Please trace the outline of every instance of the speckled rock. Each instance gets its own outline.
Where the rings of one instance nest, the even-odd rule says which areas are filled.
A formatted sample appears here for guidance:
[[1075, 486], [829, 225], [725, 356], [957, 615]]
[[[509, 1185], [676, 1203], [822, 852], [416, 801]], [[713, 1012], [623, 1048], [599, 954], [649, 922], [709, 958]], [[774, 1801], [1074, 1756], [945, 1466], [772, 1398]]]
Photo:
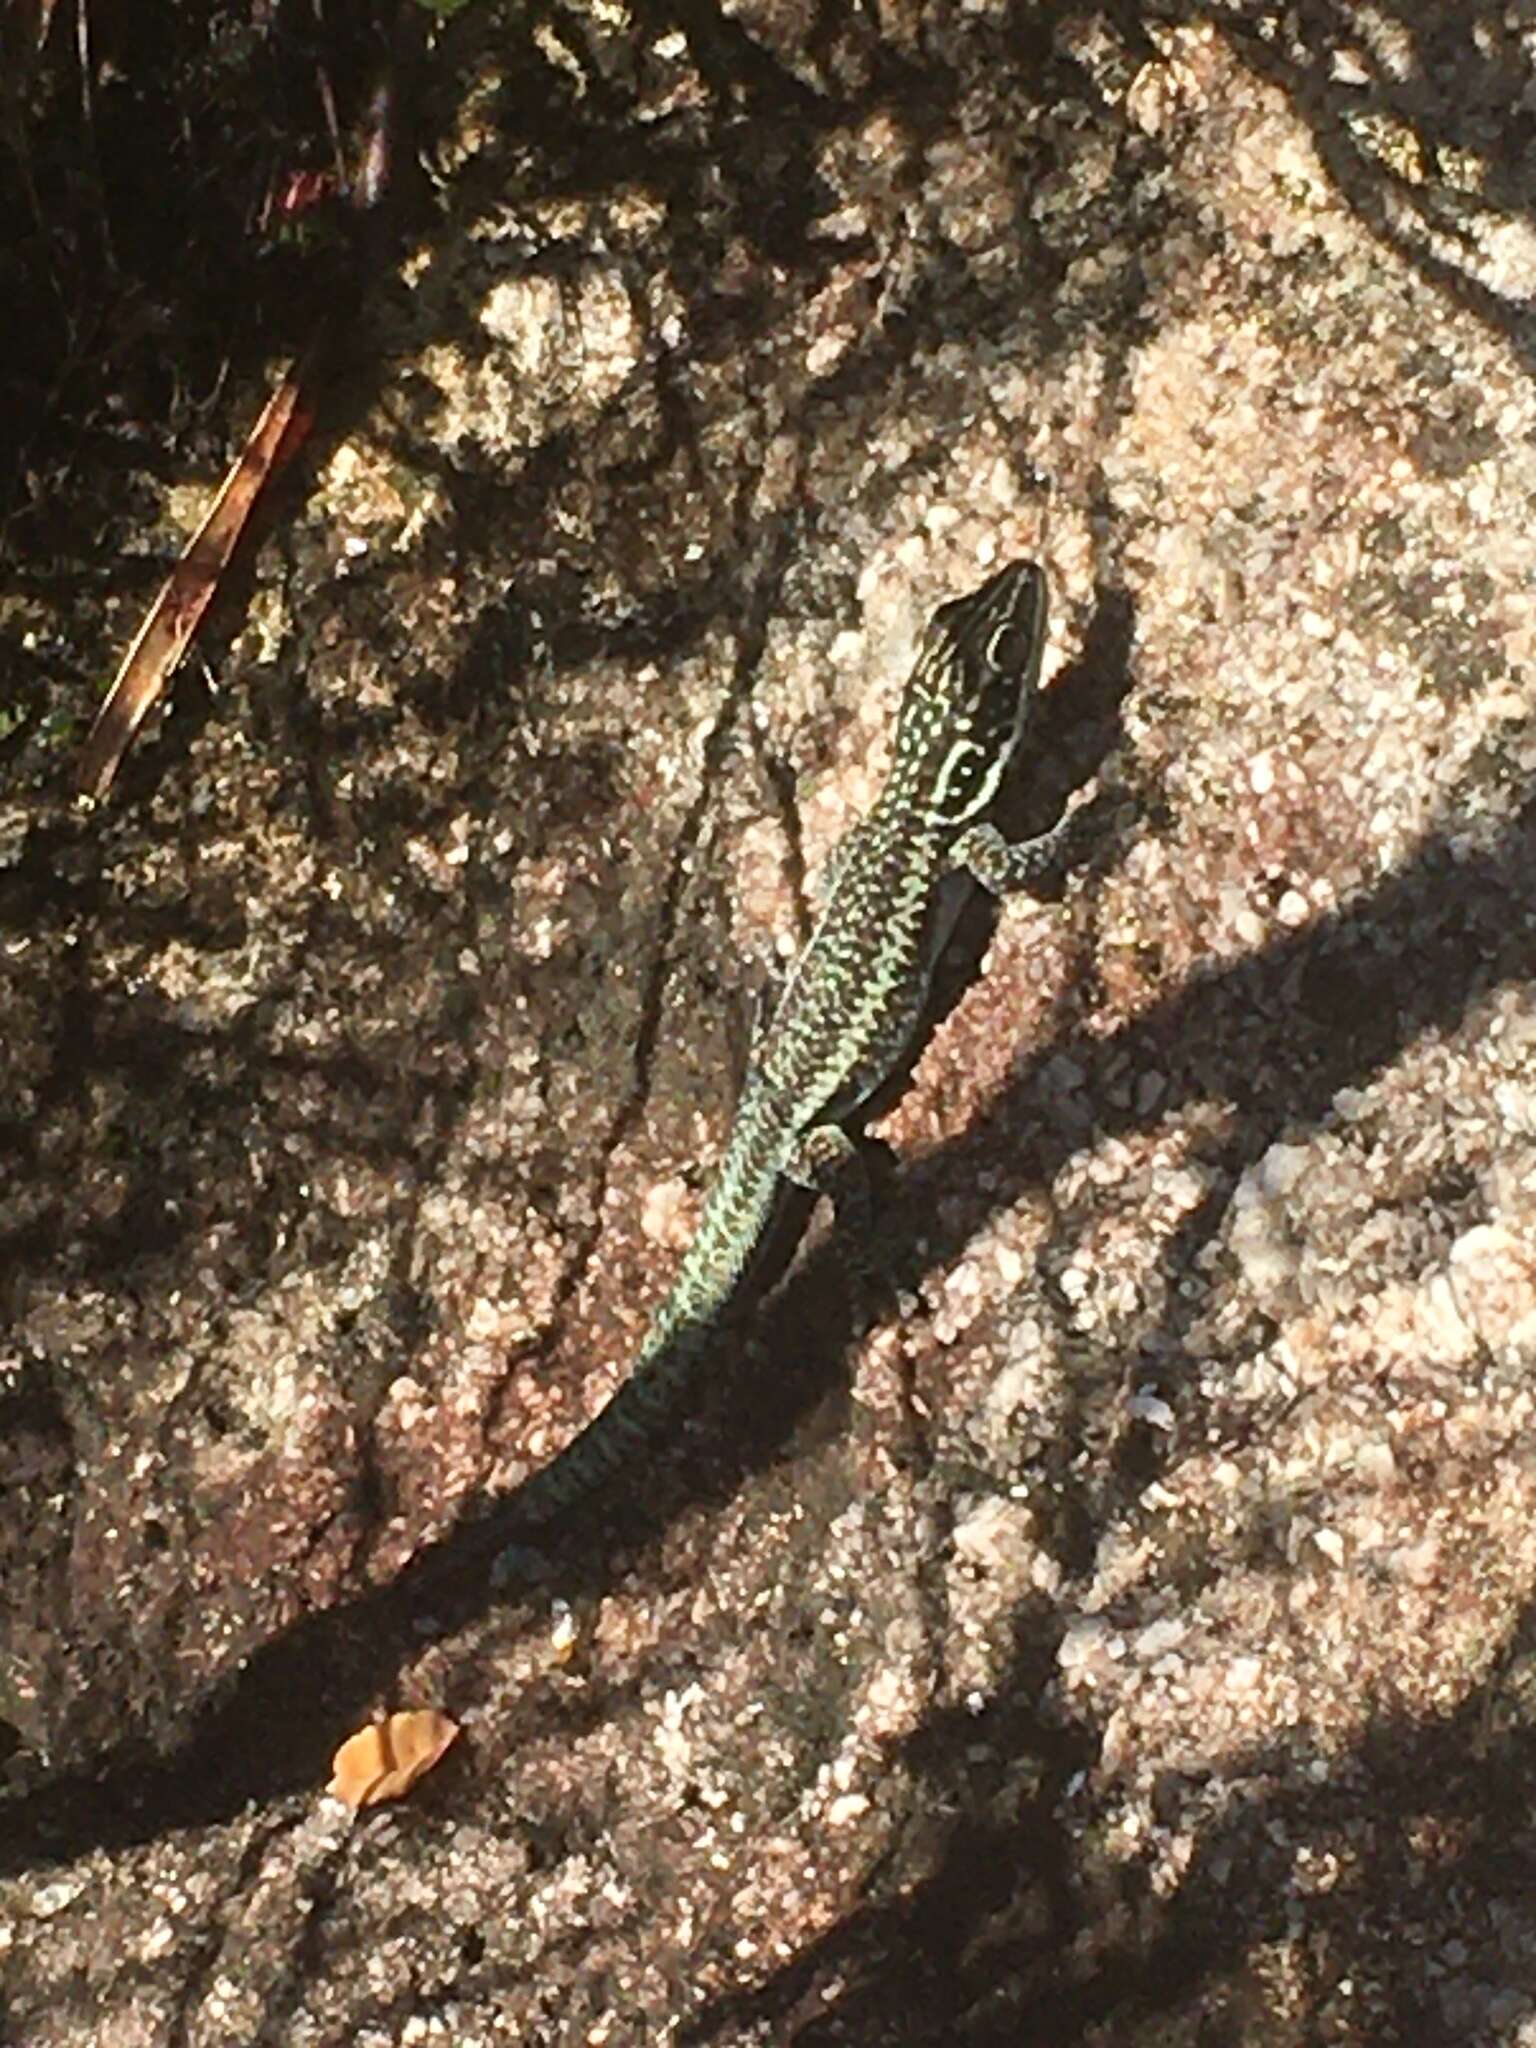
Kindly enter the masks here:
[[[431, 210], [374, 310], [370, 376], [307, 497], [265, 549], [212, 701], [156, 718], [104, 808], [73, 811], [46, 718], [11, 733], [0, 813], [3, 1339], [0, 1343], [0, 2035], [35, 2047], [477, 2043], [1536, 2043], [1532, 1590], [1536, 1582], [1536, 774], [1535, 21], [1526, 5], [1042, 8], [979, 1], [827, 11], [764, 0], [720, 14], [468, 9], [440, 33], [426, 113]], [[823, 1220], [656, 1463], [569, 1539], [489, 1565], [455, 1525], [545, 1462], [622, 1377], [727, 1132], [746, 1019], [806, 924], [815, 868], [877, 787], [905, 657], [927, 611], [1020, 551], [1049, 565], [1061, 750], [1021, 779], [1020, 823], [1044, 823], [1084, 778], [1079, 726], [1109, 722], [1099, 775], [1135, 792], [1139, 820], [1042, 901], [961, 928], [932, 1039], [882, 1122], [891, 1300], [861, 1332]], [[372, 1712], [439, 1704], [464, 1735], [407, 1805], [353, 1822], [322, 1797], [329, 1750]], [[79, 720], [134, 615], [98, 568], [67, 614], [39, 586], [0, 604], [4, 647], [62, 651], [50, 710]], [[196, 478], [143, 477], [156, 550], [197, 517]]]

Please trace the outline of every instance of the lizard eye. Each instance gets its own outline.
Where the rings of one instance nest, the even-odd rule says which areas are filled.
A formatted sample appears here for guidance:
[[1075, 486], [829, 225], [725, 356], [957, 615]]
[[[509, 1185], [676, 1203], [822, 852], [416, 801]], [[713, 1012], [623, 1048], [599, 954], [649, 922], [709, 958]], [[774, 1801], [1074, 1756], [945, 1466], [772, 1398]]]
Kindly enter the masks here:
[[1005, 621], [994, 629], [983, 648], [983, 660], [989, 668], [998, 673], [1012, 673], [1021, 668], [1028, 656], [1030, 643], [1026, 635], [1012, 622]]

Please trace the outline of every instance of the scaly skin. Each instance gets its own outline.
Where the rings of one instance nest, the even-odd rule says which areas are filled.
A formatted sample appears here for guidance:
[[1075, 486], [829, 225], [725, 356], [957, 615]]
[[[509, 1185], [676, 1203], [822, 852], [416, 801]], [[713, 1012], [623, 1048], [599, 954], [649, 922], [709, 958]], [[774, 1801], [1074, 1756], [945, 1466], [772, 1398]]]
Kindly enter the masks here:
[[841, 1125], [901, 1066], [925, 1008], [933, 968], [967, 892], [978, 882], [995, 892], [1027, 886], [1053, 863], [1063, 828], [1013, 847], [985, 819], [1037, 705], [1046, 612], [1046, 580], [1036, 564], [1019, 560], [999, 571], [975, 592], [940, 607], [929, 624], [902, 699], [891, 772], [870, 814], [835, 850], [825, 905], [754, 1051], [727, 1149], [670, 1293], [656, 1316], [626, 1384], [572, 1443], [515, 1498], [518, 1520], [537, 1522], [556, 1516], [661, 1434], [682, 1380], [724, 1318], [766, 1230], [784, 1180], [826, 1192], [854, 1149]]

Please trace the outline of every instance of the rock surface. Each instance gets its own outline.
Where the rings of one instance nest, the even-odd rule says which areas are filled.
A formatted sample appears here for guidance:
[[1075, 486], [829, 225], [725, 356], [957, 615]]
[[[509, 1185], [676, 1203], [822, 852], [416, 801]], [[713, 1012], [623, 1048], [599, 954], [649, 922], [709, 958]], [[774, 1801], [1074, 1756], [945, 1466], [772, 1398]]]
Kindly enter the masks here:
[[[466, 9], [433, 52], [428, 216], [376, 308], [353, 419], [267, 548], [211, 702], [184, 680], [97, 813], [69, 807], [59, 720], [81, 721], [143, 598], [138, 582], [37, 577], [0, 606], [5, 663], [58, 670], [5, 747], [0, 821], [3, 1335], [0, 1346], [0, 2038], [33, 2048], [432, 2043], [1536, 2042], [1532, 1723], [1536, 1705], [1536, 397], [1536, 21], [1525, 6], [1068, 9], [1000, 3], [816, 11], [764, 0], [723, 13]], [[623, 1375], [726, 1134], [750, 996], [804, 930], [815, 868], [875, 790], [911, 636], [934, 605], [1021, 551], [1051, 568], [1062, 747], [1020, 790], [1021, 821], [1043, 825], [1080, 777], [1075, 726], [1107, 719], [1142, 819], [1063, 888], [962, 931], [935, 1035], [878, 1131], [897, 1159], [881, 1203], [896, 1297], [861, 1336], [822, 1221], [664, 1455], [571, 1539], [488, 1572], [456, 1521], [542, 1464]], [[330, 1751], [370, 1713], [440, 1705], [464, 1733], [406, 1805], [352, 1819], [323, 1796]], [[127, 469], [142, 551], [169, 558], [218, 462], [179, 477]]]

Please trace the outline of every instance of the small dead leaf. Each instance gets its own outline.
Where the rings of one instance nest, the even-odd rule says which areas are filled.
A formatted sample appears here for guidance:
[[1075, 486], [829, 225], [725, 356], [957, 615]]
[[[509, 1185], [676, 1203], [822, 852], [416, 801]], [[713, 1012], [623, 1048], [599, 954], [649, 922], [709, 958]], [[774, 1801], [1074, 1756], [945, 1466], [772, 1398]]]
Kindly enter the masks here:
[[458, 1724], [435, 1708], [397, 1713], [352, 1735], [335, 1753], [330, 1793], [355, 1809], [404, 1796], [418, 1779], [437, 1764], [459, 1733]]

